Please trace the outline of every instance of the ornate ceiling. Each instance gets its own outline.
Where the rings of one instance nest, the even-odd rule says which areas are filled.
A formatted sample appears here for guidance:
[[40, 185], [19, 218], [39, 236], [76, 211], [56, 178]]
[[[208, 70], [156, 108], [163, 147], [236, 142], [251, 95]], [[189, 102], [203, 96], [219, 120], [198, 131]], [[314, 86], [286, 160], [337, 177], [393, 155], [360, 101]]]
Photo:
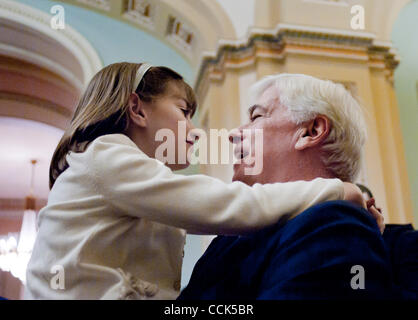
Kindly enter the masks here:
[[141, 29], [167, 44], [173, 48], [178, 52], [196, 69], [200, 62], [201, 53], [207, 50], [212, 50], [217, 47], [217, 42], [221, 39], [235, 39], [235, 30], [229, 18], [217, 1], [191, 0], [123, 0], [119, 1], [101, 0], [65, 0], [60, 2], [82, 7], [124, 22]]

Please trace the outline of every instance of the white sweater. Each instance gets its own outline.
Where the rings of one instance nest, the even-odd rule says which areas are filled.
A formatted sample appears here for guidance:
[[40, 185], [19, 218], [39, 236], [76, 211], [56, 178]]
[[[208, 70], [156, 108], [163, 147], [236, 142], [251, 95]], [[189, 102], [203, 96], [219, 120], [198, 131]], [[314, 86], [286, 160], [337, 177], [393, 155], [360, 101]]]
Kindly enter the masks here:
[[[285, 214], [295, 215], [322, 201], [343, 199], [343, 183], [337, 179], [316, 179], [310, 182], [304, 181], [248, 186], [240, 182], [225, 183], [217, 179], [203, 175], [186, 176], [175, 174], [161, 162], [145, 155], [126, 135], [112, 134], [96, 138], [83, 153], [70, 152], [67, 156], [69, 167], [57, 179], [50, 193], [47, 205], [40, 211], [38, 221], [39, 231], [27, 272], [27, 299], [175, 299], [179, 294], [183, 251], [186, 232], [201, 234], [244, 234], [272, 224]], [[60, 283], [64, 288], [56, 288]]]

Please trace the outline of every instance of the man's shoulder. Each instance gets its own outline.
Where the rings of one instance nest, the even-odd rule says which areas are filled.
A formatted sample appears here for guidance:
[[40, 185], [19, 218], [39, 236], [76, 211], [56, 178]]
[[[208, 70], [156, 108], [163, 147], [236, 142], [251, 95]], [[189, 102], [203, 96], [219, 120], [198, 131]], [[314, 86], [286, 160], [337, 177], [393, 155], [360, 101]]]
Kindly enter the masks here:
[[289, 221], [295, 220], [295, 221], [308, 219], [309, 220], [322, 219], [334, 217], [340, 219], [346, 218], [363, 221], [365, 216], [367, 221], [374, 221], [368, 211], [361, 207], [348, 201], [340, 200], [336, 200], [334, 201], [329, 201], [318, 204], [311, 207], [307, 209], [299, 215]]
[[283, 218], [276, 224], [256, 232], [247, 236], [218, 236], [213, 240], [205, 254], [218, 257], [223, 255], [232, 250], [244, 252], [250, 248], [253, 250], [259, 248], [266, 248], [266, 242], [275, 243], [291, 236], [297, 236], [293, 233], [304, 234], [329, 226], [334, 228], [355, 229], [360, 227], [380, 236], [380, 232], [376, 223], [368, 211], [358, 206], [347, 201], [338, 200], [325, 202], [311, 207], [290, 220]]
[[[394, 291], [392, 282], [390, 265], [381, 234], [376, 223], [368, 211], [351, 203], [343, 201], [330, 201], [311, 207], [296, 217], [290, 220], [271, 237], [267, 241], [276, 241], [269, 252], [265, 268], [262, 273], [260, 284], [258, 288], [258, 299], [333, 299], [348, 298], [353, 299], [386, 298], [391, 296]], [[359, 267], [367, 271], [366, 290], [353, 291], [351, 284], [353, 267]]]
[[[314, 233], [326, 228], [345, 231], [361, 229], [380, 237], [380, 232], [376, 222], [368, 211], [350, 202], [340, 200], [325, 202], [318, 204], [307, 209], [292, 219], [285, 217], [276, 224], [256, 232], [247, 237], [240, 238], [253, 242], [253, 248], [257, 243], [262, 247], [269, 243], [279, 244], [291, 238], [296, 238], [309, 233]], [[222, 237], [213, 243], [214, 247], [221, 246], [227, 240]], [[349, 232], [345, 233], [349, 236]]]
[[376, 222], [368, 211], [359, 206], [347, 201], [337, 200], [339, 201], [330, 201], [315, 205], [309, 208], [294, 218], [289, 220], [282, 227], [287, 231], [304, 226], [310, 229], [315, 229], [324, 225], [335, 224], [335, 225], [342, 224], [356, 226], [360, 225], [364, 227], [371, 228], [372, 231], [379, 233], [379, 229]]
[[367, 257], [372, 256], [371, 251], [384, 255], [382, 251], [383, 243], [377, 225], [367, 211], [350, 203], [343, 201], [331, 201], [314, 206], [306, 210], [296, 217], [290, 220], [282, 219], [278, 224], [244, 237], [230, 237], [220, 236], [214, 239], [208, 249], [195, 267], [191, 281], [181, 298], [186, 299], [193, 297], [224, 298], [240, 295], [244, 297], [254, 297], [267, 287], [271, 285], [272, 281], [265, 282], [265, 278], [271, 279], [278, 277], [277, 281], [302, 274], [336, 261], [341, 264], [356, 261], [367, 261]]

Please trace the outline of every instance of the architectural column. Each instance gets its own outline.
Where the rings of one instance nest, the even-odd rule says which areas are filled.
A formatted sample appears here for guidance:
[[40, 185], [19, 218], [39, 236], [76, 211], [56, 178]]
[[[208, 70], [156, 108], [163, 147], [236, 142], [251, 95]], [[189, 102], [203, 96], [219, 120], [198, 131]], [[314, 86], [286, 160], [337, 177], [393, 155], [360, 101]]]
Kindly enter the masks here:
[[398, 108], [392, 83], [388, 80], [384, 70], [375, 69], [371, 71], [371, 85], [374, 103], [376, 110], [377, 133], [381, 151], [380, 156], [384, 173], [383, 177], [387, 200], [388, 212], [391, 220], [402, 222], [412, 222], [412, 202], [407, 200], [412, 199], [408, 186], [408, 178], [406, 170], [406, 162], [400, 126]]

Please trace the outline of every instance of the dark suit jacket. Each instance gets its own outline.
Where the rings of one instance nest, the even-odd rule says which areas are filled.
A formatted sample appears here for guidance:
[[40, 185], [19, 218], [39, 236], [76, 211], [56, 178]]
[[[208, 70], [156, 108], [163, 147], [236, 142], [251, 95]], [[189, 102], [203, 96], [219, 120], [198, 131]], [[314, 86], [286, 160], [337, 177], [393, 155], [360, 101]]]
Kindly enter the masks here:
[[418, 300], [418, 231], [410, 224], [403, 225], [387, 224], [383, 236], [390, 258], [392, 266], [394, 279], [395, 284], [402, 290], [403, 297], [407, 299], [413, 299]]
[[[207, 250], [195, 266], [189, 284], [181, 293], [179, 300], [196, 299], [377, 299], [396, 298], [400, 295], [393, 284], [391, 267], [388, 254], [382, 237], [375, 221], [368, 212], [350, 203], [342, 201], [334, 201], [321, 204], [310, 208], [294, 218], [248, 236], [219, 236], [214, 239]], [[352, 272], [352, 267], [358, 265], [363, 266], [365, 289], [353, 289], [351, 285], [352, 279], [360, 275], [359, 271]]]

